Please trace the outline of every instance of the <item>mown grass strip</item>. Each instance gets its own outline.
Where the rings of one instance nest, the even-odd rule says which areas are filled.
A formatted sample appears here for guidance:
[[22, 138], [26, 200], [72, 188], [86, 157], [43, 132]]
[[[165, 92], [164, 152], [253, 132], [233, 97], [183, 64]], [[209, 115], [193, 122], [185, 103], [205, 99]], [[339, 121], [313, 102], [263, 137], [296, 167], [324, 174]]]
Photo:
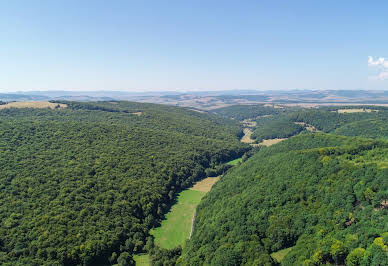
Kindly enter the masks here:
[[192, 190], [185, 190], [178, 195], [177, 202], [166, 215], [166, 219], [162, 221], [161, 226], [155, 229], [152, 229], [150, 233], [154, 236], [155, 240], [155, 244], [163, 248], [171, 249], [184, 244], [189, 237], [191, 228], [192, 218], [196, 208], [199, 203], [201, 199], [206, 193], [204, 192]]
[[143, 254], [139, 255], [134, 255], [133, 257], [136, 263], [136, 266], [150, 266], [151, 264], [150, 260], [150, 256], [147, 254]]

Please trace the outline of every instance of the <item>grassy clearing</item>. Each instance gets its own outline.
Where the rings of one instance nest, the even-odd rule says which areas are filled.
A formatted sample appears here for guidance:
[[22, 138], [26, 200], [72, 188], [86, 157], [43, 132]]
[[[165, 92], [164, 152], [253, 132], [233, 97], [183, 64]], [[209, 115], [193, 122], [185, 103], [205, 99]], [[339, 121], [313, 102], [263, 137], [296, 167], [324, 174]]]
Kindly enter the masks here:
[[288, 248], [284, 249], [278, 251], [271, 254], [271, 257], [279, 263], [283, 260], [286, 255], [291, 251], [293, 247]]
[[242, 163], [242, 158], [240, 158], [227, 162], [228, 165], [235, 166], [239, 164], [241, 161]]
[[48, 102], [30, 101], [32, 102], [11, 102], [4, 105], [0, 105], [0, 109], [13, 108], [48, 108], [55, 109], [56, 106], [59, 106], [60, 108], [64, 108], [68, 106], [65, 104], [52, 103]]
[[155, 229], [152, 229], [150, 233], [155, 237], [155, 244], [156, 244], [163, 248], [171, 249], [181, 245], [183, 246], [185, 242], [190, 236], [191, 225], [194, 212], [201, 199], [206, 193], [201, 191], [191, 190], [186, 190], [181, 192], [178, 196], [176, 204], [172, 206], [170, 212], [166, 214], [166, 219], [162, 221], [161, 226]]
[[151, 264], [150, 260], [150, 256], [147, 254], [143, 254], [139, 255], [134, 255], [133, 257], [136, 263], [136, 266], [150, 266]]
[[203, 192], [209, 192], [214, 184], [218, 181], [219, 181], [220, 177], [208, 177], [194, 184], [194, 186], [189, 190], [193, 190]]

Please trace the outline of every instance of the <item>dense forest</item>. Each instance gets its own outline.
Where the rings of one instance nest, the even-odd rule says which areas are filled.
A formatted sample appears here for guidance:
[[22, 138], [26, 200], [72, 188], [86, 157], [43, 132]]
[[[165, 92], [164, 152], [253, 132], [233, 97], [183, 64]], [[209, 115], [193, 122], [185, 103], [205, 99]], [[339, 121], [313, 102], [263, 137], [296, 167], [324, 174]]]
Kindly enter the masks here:
[[[246, 162], [233, 169], [218, 182], [212, 190], [202, 201], [198, 207], [193, 237], [187, 244], [182, 256], [178, 261], [183, 265], [275, 265], [279, 263], [283, 265], [319, 265], [323, 264], [372, 265], [388, 265], [387, 247], [388, 243], [388, 142], [331, 135], [320, 133], [311, 133], [297, 136], [271, 147], [262, 149]], [[275, 260], [273, 254], [279, 251], [284, 252], [281, 262]]]
[[266, 117], [257, 119], [257, 124], [253, 134], [252, 133], [252, 138], [256, 139], [257, 142], [260, 142], [265, 139], [283, 138], [287, 138], [295, 135], [303, 131], [304, 127], [292, 121], [287, 117], [272, 116], [270, 117]]
[[272, 115], [282, 113], [286, 110], [282, 108], [275, 108], [270, 105], [258, 104], [255, 105], [234, 105], [220, 108], [212, 110], [211, 113], [213, 113], [225, 117], [237, 120], [252, 119], [256, 119], [257, 117], [264, 116]]
[[0, 113], [0, 265], [115, 265], [133, 265], [132, 255], [148, 249], [153, 244], [148, 230], [158, 225], [178, 192], [187, 187], [213, 169], [217, 169], [225, 162], [241, 156], [249, 147], [237, 141], [241, 130], [237, 124], [229, 120], [176, 107], [126, 102], [84, 103], [64, 102], [68, 108], [46, 109], [2, 109]]
[[[52, 109], [0, 109], [0, 265], [134, 265], [133, 254], [148, 252], [153, 265], [345, 265], [388, 265], [388, 107], [367, 106], [356, 110], [353, 106], [308, 108], [255, 105], [239, 105], [220, 108], [206, 113], [170, 106], [130, 102], [81, 102], [57, 101], [68, 106]], [[158, 226], [179, 192], [206, 176], [215, 176], [226, 173], [198, 205], [192, 238], [184, 246], [169, 250], [156, 246], [148, 230]], [[268, 147], [252, 147], [239, 141], [243, 127], [248, 124], [253, 128], [252, 137], [258, 141], [273, 138], [290, 138], [284, 142]], [[243, 162], [233, 167], [225, 162], [241, 157]], [[308, 132], [306, 124], [322, 132]]]

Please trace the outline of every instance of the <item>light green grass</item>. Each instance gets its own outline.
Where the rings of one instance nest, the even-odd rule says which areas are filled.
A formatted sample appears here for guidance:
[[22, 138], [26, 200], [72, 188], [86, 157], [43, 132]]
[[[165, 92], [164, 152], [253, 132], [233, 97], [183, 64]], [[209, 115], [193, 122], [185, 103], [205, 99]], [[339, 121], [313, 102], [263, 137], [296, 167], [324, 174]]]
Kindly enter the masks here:
[[194, 212], [201, 199], [201, 198], [207, 193], [193, 190], [185, 190], [179, 194], [177, 199], [177, 203], [173, 205], [170, 211], [166, 216], [166, 219], [162, 221], [161, 226], [155, 229], [153, 229], [149, 232], [155, 237], [155, 244], [163, 248], [171, 249], [176, 247], [180, 245], [182, 246], [189, 237], [190, 235], [192, 220]]
[[133, 257], [136, 263], [136, 266], [149, 266], [151, 265], [150, 260], [150, 258], [148, 254], [143, 254], [139, 255], [134, 255]]
[[241, 161], [242, 163], [242, 158], [240, 158], [227, 162], [228, 165], [232, 165], [233, 166], [238, 165]]
[[278, 251], [271, 254], [271, 257], [279, 263], [283, 260], [286, 255], [291, 251], [293, 247], [288, 248], [284, 249]]

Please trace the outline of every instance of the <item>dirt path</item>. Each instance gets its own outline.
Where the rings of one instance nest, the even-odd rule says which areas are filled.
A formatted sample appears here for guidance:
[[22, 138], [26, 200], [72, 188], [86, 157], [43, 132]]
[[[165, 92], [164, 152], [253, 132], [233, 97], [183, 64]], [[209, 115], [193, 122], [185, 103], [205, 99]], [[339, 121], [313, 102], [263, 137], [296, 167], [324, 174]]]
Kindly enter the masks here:
[[250, 144], [255, 142], [255, 140], [251, 138], [252, 133], [253, 133], [252, 129], [248, 128], [244, 128], [243, 131], [244, 135], [241, 139], [241, 142], [245, 143], [249, 143]]

